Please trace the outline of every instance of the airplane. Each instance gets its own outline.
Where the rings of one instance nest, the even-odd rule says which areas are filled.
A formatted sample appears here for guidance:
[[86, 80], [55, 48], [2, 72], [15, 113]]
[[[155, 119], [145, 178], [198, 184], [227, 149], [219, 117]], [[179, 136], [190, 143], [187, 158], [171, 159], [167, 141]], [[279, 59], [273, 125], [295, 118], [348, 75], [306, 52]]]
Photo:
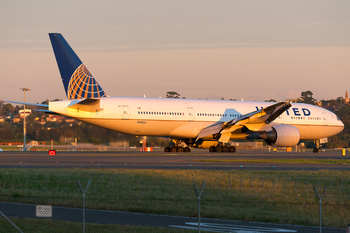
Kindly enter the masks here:
[[[163, 152], [190, 152], [191, 148], [209, 148], [209, 152], [235, 152], [236, 148], [230, 144], [230, 140], [263, 139], [269, 145], [280, 147], [291, 147], [297, 145], [300, 140], [314, 140], [316, 145], [313, 152], [321, 153], [321, 141], [339, 133], [343, 130], [344, 124], [335, 114], [323, 108], [309, 104], [284, 102], [262, 102], [211, 100], [162, 98], [128, 97], [112, 97], [107, 95], [83, 63], [60, 33], [48, 33], [51, 42], [66, 93], [68, 100], [60, 101], [50, 101], [48, 105], [38, 104], [31, 104], [48, 108], [41, 110], [47, 113], [62, 115], [108, 129], [132, 135], [145, 136], [156, 136], [170, 138], [176, 142], [174, 147], [166, 146]], [[14, 103], [25, 104], [21, 102], [6, 101]]]

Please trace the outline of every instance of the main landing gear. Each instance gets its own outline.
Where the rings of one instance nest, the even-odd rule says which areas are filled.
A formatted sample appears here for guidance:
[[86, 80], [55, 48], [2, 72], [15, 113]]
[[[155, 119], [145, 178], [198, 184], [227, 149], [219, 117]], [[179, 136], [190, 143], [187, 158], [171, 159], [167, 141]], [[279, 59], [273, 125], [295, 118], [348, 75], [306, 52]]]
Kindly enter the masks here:
[[226, 146], [219, 145], [215, 146], [211, 146], [209, 149], [209, 152], [225, 152], [234, 153], [236, 152], [236, 148], [233, 146]]
[[164, 152], [170, 152], [174, 153], [179, 152], [179, 153], [186, 152], [186, 153], [191, 152], [191, 150], [183, 140], [175, 139], [174, 138], [175, 144], [175, 146], [167, 146], [164, 148]]
[[321, 147], [320, 140], [319, 139], [314, 141], [315, 145], [315, 148], [313, 149], [313, 153], [321, 153], [322, 152]]
[[178, 152], [180, 153], [185, 152], [189, 153], [187, 152], [191, 152], [191, 151], [190, 147], [186, 147], [172, 146], [173, 147], [168, 146], [164, 148], [164, 152], [170, 152], [174, 153]]

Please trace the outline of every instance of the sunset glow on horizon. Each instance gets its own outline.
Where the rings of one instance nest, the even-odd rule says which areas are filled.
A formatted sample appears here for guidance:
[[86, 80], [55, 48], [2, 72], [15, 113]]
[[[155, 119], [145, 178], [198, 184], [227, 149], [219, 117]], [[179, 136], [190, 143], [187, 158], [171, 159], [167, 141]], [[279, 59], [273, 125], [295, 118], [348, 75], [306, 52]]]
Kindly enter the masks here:
[[350, 58], [350, 17], [347, 11], [350, 5], [347, 1], [330, 2], [326, 1], [295, 1], [291, 2], [273, 1], [224, 1], [219, 4], [214, 1], [164, 2], [160, 1], [140, 2], [121, 2], [107, 1], [103, 4], [91, 1], [81, 5], [82, 1], [63, 1], [55, 3], [38, 0], [31, 3], [25, 1], [1, 3], [0, 14], [2, 24], [0, 26], [0, 73], [2, 80], [0, 100], [8, 100], [21, 101], [22, 95], [18, 88], [22, 86], [28, 86], [33, 90], [26, 96], [27, 102], [38, 102], [48, 99], [67, 99], [47, 33], [58, 32], [62, 34], [107, 94], [113, 96], [165, 97], [167, 91], [177, 91], [182, 97], [198, 99], [230, 99], [260, 101], [271, 99], [281, 101], [291, 98], [299, 98], [302, 91], [311, 90], [316, 99], [334, 99], [345, 94], [350, 88], [347, 81], [350, 76], [349, 62]]

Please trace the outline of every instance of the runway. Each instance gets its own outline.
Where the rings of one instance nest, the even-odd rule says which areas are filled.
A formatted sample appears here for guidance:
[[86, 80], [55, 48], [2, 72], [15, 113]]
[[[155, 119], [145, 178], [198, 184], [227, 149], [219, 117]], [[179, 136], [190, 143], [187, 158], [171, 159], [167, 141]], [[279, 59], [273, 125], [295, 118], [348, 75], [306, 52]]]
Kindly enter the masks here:
[[319, 170], [323, 169], [332, 170], [350, 170], [350, 164], [316, 164], [288, 163], [243, 163], [237, 162], [233, 163], [215, 162], [201, 162], [197, 160], [219, 159], [223, 160], [242, 159], [246, 160], [291, 159], [331, 159], [348, 160], [350, 157], [350, 153], [343, 157], [340, 150], [327, 150], [321, 153], [303, 152], [270, 152], [266, 150], [249, 149], [251, 150], [242, 149], [233, 154], [225, 153], [210, 153], [205, 150], [196, 149], [189, 153], [165, 153], [161, 151], [146, 152], [132, 151], [111, 151], [93, 152], [89, 151], [69, 152], [58, 151], [56, 156], [49, 156], [47, 152], [0, 152], [0, 167], [47, 168], [82, 168], [86, 169], [90, 168], [99, 169], [191, 169], [214, 170], [235, 170], [239, 169], [260, 170]]

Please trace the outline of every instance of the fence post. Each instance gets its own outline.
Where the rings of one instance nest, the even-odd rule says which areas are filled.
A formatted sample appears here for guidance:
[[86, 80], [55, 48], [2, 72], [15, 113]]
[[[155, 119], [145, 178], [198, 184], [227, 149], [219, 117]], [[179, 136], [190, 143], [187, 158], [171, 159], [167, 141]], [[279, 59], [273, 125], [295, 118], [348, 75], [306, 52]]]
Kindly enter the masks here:
[[319, 225], [320, 223], [319, 229], [319, 233], [322, 233], [322, 199], [325, 193], [327, 185], [326, 187], [325, 185], [325, 187], [321, 196], [321, 198], [319, 195], [315, 186], [313, 186], [315, 192], [317, 197], [319, 200]]
[[92, 180], [89, 180], [86, 187], [84, 191], [82, 189], [79, 181], [77, 181], [79, 188], [83, 196], [83, 208], [82, 206], [83, 210], [82, 208], [83, 212], [82, 214], [83, 228], [83, 233], [85, 233], [85, 193], [86, 193], [91, 181]]
[[197, 196], [198, 198], [198, 232], [200, 233], [200, 211], [201, 213], [200, 205], [200, 201], [202, 200], [200, 200], [203, 190], [205, 183], [204, 181], [203, 183], [200, 191], [199, 193], [196, 187], [195, 183], [193, 183], [194, 188]]

